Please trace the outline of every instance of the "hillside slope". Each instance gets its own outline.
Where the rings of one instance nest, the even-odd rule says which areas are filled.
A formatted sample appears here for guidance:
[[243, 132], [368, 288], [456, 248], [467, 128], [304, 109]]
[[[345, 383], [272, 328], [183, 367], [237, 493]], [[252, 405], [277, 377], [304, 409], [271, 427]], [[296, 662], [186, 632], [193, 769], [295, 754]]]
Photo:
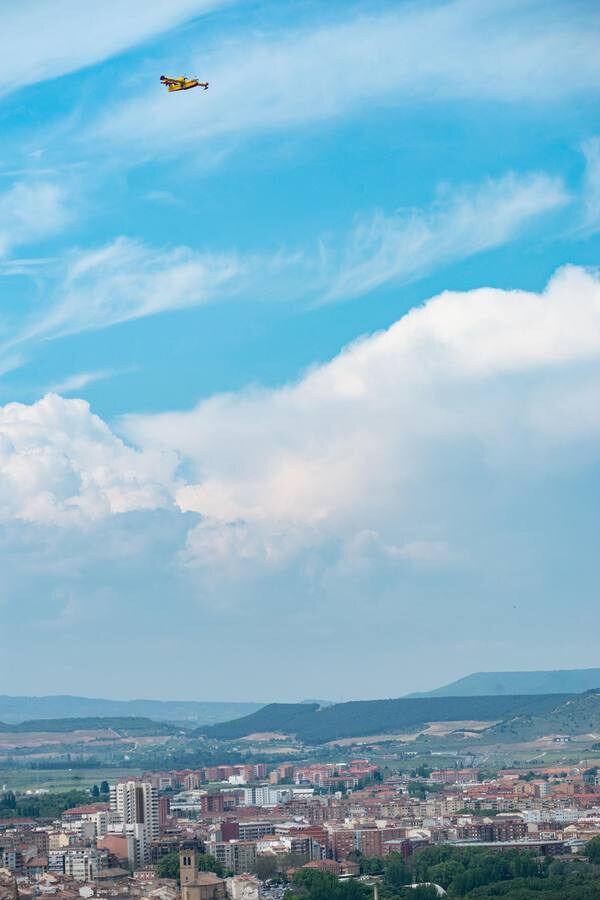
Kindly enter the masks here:
[[232, 740], [252, 734], [259, 733], [272, 733], [295, 734], [304, 728], [305, 722], [308, 726], [319, 709], [318, 703], [286, 703], [272, 703], [249, 715], [227, 722], [221, 723], [208, 727], [204, 726], [197, 729], [195, 733], [204, 735], [224, 740]]
[[167, 721], [187, 723], [194, 726], [219, 722], [246, 715], [261, 708], [265, 704], [257, 703], [215, 702], [193, 701], [115, 700], [64, 695], [32, 697], [0, 695], [0, 721], [12, 724], [34, 719], [57, 719], [79, 717], [143, 717], [163, 722]]
[[474, 696], [556, 694], [563, 693], [567, 694], [584, 692], [593, 689], [600, 689], [600, 668], [584, 669], [494, 672], [481, 672], [471, 674], [432, 691], [415, 693], [408, 696], [415, 698], [442, 696]]
[[510, 718], [490, 728], [485, 731], [485, 740], [489, 739], [507, 742], [521, 742], [552, 735], [563, 735], [573, 737], [580, 735], [600, 733], [600, 691], [591, 691], [564, 699], [550, 709], [533, 714], [520, 714]]
[[258, 732], [279, 732], [295, 735], [306, 743], [316, 744], [342, 738], [395, 733], [418, 729], [430, 722], [447, 722], [471, 720], [486, 721], [497, 721], [520, 716], [530, 716], [546, 713], [568, 699], [565, 695], [548, 695], [521, 696], [406, 698], [369, 701], [354, 701], [330, 706], [324, 709], [297, 704], [272, 704], [251, 715], [232, 721], [198, 729], [197, 733], [225, 740], [233, 740]]

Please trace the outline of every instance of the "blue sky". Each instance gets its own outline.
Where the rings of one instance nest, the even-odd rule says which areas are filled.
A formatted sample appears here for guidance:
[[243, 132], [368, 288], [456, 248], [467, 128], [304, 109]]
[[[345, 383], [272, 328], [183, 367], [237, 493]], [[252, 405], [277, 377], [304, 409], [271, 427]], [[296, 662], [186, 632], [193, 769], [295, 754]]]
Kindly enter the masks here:
[[[598, 665], [594, 620], [600, 416], [600, 168], [598, 7], [590, 0], [457, 0], [453, 2], [238, 2], [234, 0], [106, 1], [93, 16], [73, 0], [28, 0], [5, 12], [0, 52], [0, 374], [0, 644], [5, 692], [240, 699], [391, 696], [432, 686], [474, 670]], [[210, 81], [210, 90], [167, 95], [157, 78], [186, 72]]]

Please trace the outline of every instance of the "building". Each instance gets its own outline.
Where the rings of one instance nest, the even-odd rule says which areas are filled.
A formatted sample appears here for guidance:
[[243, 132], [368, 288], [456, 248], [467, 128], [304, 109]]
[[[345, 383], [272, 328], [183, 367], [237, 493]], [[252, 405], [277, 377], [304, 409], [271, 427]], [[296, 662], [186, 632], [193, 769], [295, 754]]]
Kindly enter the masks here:
[[227, 879], [227, 889], [231, 900], [261, 900], [262, 894], [260, 881], [252, 875], [244, 874]]
[[256, 842], [252, 841], [243, 841], [242, 840], [225, 842], [221, 841], [210, 841], [207, 845], [207, 851], [222, 865], [224, 869], [232, 871], [235, 875], [247, 873], [254, 867], [257, 855], [257, 849]]
[[98, 849], [104, 849], [118, 862], [119, 866], [128, 866], [133, 869], [135, 865], [136, 846], [134, 836], [122, 833], [120, 834], [107, 834], [106, 836], [98, 838], [97, 843]]
[[111, 810], [117, 812], [125, 824], [143, 824], [147, 831], [149, 840], [159, 837], [158, 791], [150, 782], [127, 781], [119, 783], [110, 787], [110, 804]]
[[193, 849], [182, 849], [180, 853], [180, 874], [181, 896], [182, 900], [227, 900], [227, 888], [226, 881], [213, 873], [198, 871], [197, 851]]
[[65, 866], [64, 873], [77, 881], [83, 882], [96, 880], [99, 870], [107, 868], [108, 855], [107, 851], [89, 847], [72, 847], [65, 850], [64, 864]]
[[170, 798], [166, 796], [158, 797], [158, 815], [159, 827], [164, 827], [167, 823], [168, 819], [170, 815]]
[[130, 861], [131, 868], [140, 868], [148, 864], [151, 858], [151, 841], [159, 837], [159, 817], [158, 792], [155, 786], [150, 782], [138, 782], [133, 780], [119, 783], [110, 787], [110, 805], [112, 814], [116, 813], [120, 822], [120, 827], [113, 821], [112, 830], [120, 830], [134, 839], [134, 846], [133, 857]]
[[221, 792], [214, 794], [206, 794], [200, 797], [200, 806], [202, 816], [213, 814], [222, 814], [224, 810], [224, 796]]
[[260, 822], [242, 822], [238, 823], [238, 833], [237, 837], [241, 840], [246, 841], [255, 841], [267, 835], [272, 835], [274, 832], [274, 825], [273, 821], [262, 821]]
[[292, 797], [292, 789], [278, 788], [268, 785], [258, 785], [243, 789], [243, 798], [242, 803], [244, 806], [261, 807], [274, 807]]

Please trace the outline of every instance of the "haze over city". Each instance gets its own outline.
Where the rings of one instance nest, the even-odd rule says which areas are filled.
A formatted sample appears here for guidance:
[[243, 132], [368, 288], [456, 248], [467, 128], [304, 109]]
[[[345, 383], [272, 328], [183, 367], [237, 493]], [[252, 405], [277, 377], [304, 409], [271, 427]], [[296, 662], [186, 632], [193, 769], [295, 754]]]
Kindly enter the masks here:
[[[219, 0], [106, 0], [91, 10], [73, 0], [7, 4], [0, 34], [0, 290], [2, 297], [0, 344], [0, 669], [4, 694], [265, 702], [396, 697], [437, 687], [473, 672], [594, 667], [598, 664], [597, 619], [600, 429], [600, 179], [598, 5], [590, 0], [409, 2], [227, 2]], [[158, 78], [186, 75], [209, 84], [208, 90], [168, 91]]]

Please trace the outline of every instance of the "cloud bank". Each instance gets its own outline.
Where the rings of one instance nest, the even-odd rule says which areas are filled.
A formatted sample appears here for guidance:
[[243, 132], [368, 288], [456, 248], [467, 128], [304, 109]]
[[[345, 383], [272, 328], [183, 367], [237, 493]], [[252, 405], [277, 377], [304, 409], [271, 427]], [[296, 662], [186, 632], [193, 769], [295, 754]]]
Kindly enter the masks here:
[[421, 540], [451, 546], [451, 536], [437, 533], [431, 521], [423, 534], [413, 532], [412, 513], [437, 478], [441, 486], [462, 453], [486, 476], [527, 477], [594, 457], [600, 425], [600, 278], [594, 273], [570, 266], [558, 272], [542, 294], [484, 288], [468, 292], [445, 292], [410, 312], [386, 331], [355, 342], [329, 363], [312, 369], [296, 383], [269, 390], [256, 388], [210, 398], [190, 412], [127, 416], [119, 426], [130, 443], [126, 443], [83, 402], [49, 395], [33, 405], [11, 404], [0, 408], [0, 453], [3, 489], [2, 514], [40, 522], [76, 523], [130, 511], [173, 506], [200, 517], [188, 551], [197, 540], [201, 556], [207, 541], [216, 560], [238, 555], [268, 560], [285, 559], [299, 548], [352, 537], [366, 530], [382, 534], [391, 555], [426, 558]]
[[[392, 327], [351, 344], [327, 364], [314, 367], [294, 383], [268, 390], [257, 388], [212, 397], [189, 412], [129, 416], [109, 427], [82, 401], [49, 395], [35, 404], [9, 404], [0, 409], [0, 558], [7, 570], [0, 611], [3, 623], [33, 619], [39, 628], [93, 629], [114, 639], [110, 624], [117, 615], [139, 638], [136, 653], [161, 629], [165, 652], [178, 652], [188, 638], [173, 623], [183, 617], [195, 635], [211, 621], [219, 628], [233, 613], [252, 638], [240, 648], [240, 665], [250, 664], [261, 641], [261, 617], [272, 617], [273, 658], [285, 663], [290, 631], [304, 634], [312, 622], [307, 658], [317, 672], [321, 654], [330, 652], [339, 665], [348, 653], [361, 654], [366, 640], [379, 648], [371, 681], [355, 685], [356, 693], [378, 695], [381, 676], [397, 677], [400, 640], [405, 667], [417, 665], [427, 653], [437, 677], [444, 675], [429, 642], [448, 642], [464, 667], [511, 658], [531, 661], [530, 629], [543, 636], [563, 609], [567, 590], [572, 614], [563, 629], [592, 660], [593, 645], [579, 640], [582, 628], [591, 635], [597, 526], [597, 472], [600, 454], [600, 279], [596, 273], [571, 266], [558, 271], [542, 293], [491, 289], [442, 293], [400, 319]], [[357, 633], [343, 629], [349, 615], [362, 623]], [[264, 669], [245, 688], [259, 693]], [[545, 663], [542, 636], [536, 664]], [[288, 697], [297, 690], [289, 679]]]
[[[203, 561], [252, 556], [268, 563], [326, 542], [350, 540], [366, 529], [380, 534], [386, 546], [402, 547], [422, 540], [453, 545], [451, 504], [428, 521], [423, 512], [434, 495], [442, 497], [453, 480], [452, 469], [467, 457], [480, 478], [493, 482], [496, 475], [519, 480], [568, 464], [574, 446], [593, 455], [600, 430], [600, 282], [594, 274], [569, 267], [558, 272], [542, 294], [484, 288], [466, 293], [444, 293], [409, 313], [387, 331], [354, 343], [328, 364], [311, 371], [297, 383], [274, 390], [253, 390], [210, 398], [191, 412], [129, 417], [125, 422], [126, 435], [140, 446], [177, 452], [187, 460], [194, 473], [175, 495], [180, 509], [197, 513], [203, 520], [189, 538], [188, 555]], [[473, 497], [469, 472], [465, 486], [466, 503]]]

